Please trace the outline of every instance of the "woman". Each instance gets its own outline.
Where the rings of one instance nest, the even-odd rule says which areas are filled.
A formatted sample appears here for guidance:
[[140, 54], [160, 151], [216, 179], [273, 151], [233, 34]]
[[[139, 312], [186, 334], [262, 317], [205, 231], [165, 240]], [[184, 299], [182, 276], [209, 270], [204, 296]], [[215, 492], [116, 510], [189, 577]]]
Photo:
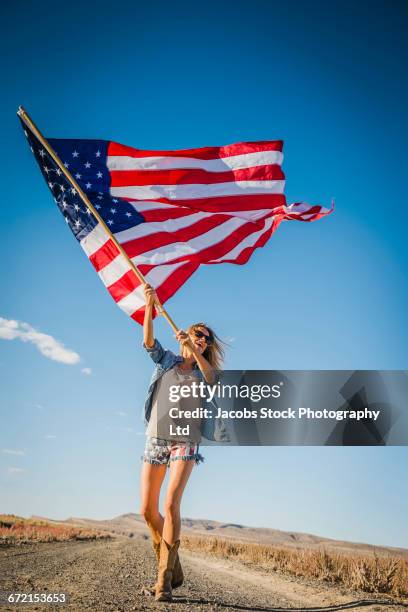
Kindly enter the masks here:
[[[156, 365], [145, 403], [145, 420], [148, 425], [141, 479], [141, 512], [150, 530], [158, 563], [158, 578], [154, 587], [146, 587], [142, 590], [153, 595], [157, 601], [172, 601], [172, 590], [183, 584], [183, 573], [178, 555], [181, 522], [180, 515], [180, 506], [183, 493], [194, 465], [204, 460], [199, 451], [201, 434], [210, 439], [223, 441], [228, 439], [222, 423], [215, 423], [213, 419], [190, 419], [184, 426], [178, 436], [164, 435], [163, 431], [170, 431], [169, 425], [176, 427], [176, 422], [168, 418], [169, 407], [183, 409], [197, 407], [200, 400], [190, 398], [169, 404], [169, 390], [172, 385], [191, 385], [195, 382], [203, 381], [209, 384], [214, 384], [224, 353], [220, 340], [207, 325], [200, 323], [190, 326], [186, 332], [179, 330], [175, 336], [180, 344], [180, 356], [165, 350], [154, 337], [152, 317], [154, 304], [157, 298], [153, 288], [147, 283], [144, 287], [146, 304], [144, 322], [144, 346]], [[169, 467], [169, 482], [165, 500], [164, 517], [159, 513], [159, 498], [167, 467]]]

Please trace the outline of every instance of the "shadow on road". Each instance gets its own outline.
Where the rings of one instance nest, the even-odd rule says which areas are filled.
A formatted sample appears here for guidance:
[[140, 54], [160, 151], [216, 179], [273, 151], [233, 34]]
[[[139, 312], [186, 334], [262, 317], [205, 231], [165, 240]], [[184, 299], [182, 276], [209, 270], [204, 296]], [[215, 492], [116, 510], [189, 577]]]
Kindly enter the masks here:
[[343, 610], [349, 610], [354, 608], [365, 607], [370, 605], [383, 606], [383, 605], [394, 606], [408, 607], [408, 603], [399, 602], [388, 600], [358, 600], [336, 605], [317, 607], [292, 607], [288, 608], [278, 607], [266, 607], [248, 606], [237, 604], [225, 603], [221, 601], [213, 601], [205, 599], [195, 599], [183, 597], [178, 597], [173, 595], [173, 603], [199, 604], [203, 605], [208, 604], [235, 610], [246, 610], [252, 612], [335, 612]]

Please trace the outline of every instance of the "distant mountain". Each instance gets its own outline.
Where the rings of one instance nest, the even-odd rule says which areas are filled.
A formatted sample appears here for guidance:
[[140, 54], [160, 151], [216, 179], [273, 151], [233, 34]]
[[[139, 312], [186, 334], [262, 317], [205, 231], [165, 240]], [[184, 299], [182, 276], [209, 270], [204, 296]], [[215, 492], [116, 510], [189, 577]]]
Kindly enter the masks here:
[[[186, 535], [207, 537], [214, 536], [221, 538], [283, 547], [316, 549], [323, 547], [329, 551], [350, 554], [363, 554], [375, 552], [380, 555], [390, 554], [408, 557], [408, 549], [377, 546], [361, 543], [355, 543], [330, 539], [310, 534], [282, 531], [269, 528], [255, 528], [233, 523], [224, 523], [212, 520], [183, 518], [182, 523], [182, 534]], [[142, 516], [134, 513], [127, 513], [111, 519], [103, 520], [96, 520], [84, 518], [72, 517], [62, 521], [56, 521], [44, 517], [34, 516], [32, 518], [87, 527], [105, 531], [124, 536], [149, 538], [149, 531]]]

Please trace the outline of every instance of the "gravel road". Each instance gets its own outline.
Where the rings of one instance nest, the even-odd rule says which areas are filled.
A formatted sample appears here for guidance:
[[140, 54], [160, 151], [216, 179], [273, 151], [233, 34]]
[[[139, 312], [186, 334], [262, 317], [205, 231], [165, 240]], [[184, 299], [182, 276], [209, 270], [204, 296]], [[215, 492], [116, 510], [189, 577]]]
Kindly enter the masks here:
[[181, 551], [180, 555], [186, 579], [185, 584], [174, 592], [174, 603], [155, 602], [153, 598], [140, 594], [142, 585], [154, 581], [156, 569], [155, 559], [149, 541], [142, 538], [128, 538], [117, 537], [108, 541], [84, 541], [29, 544], [0, 549], [0, 590], [30, 593], [68, 593], [69, 604], [56, 606], [52, 604], [3, 605], [0, 610], [37, 610], [50, 612], [54, 610], [93, 610], [97, 612], [142, 610], [174, 610], [178, 612], [235, 610], [260, 611], [310, 609], [330, 611], [359, 608], [372, 612], [408, 610], [403, 606], [380, 605], [380, 600], [368, 605], [360, 601], [368, 598], [367, 594], [355, 593], [323, 585], [251, 569], [235, 561], [221, 560], [201, 554]]

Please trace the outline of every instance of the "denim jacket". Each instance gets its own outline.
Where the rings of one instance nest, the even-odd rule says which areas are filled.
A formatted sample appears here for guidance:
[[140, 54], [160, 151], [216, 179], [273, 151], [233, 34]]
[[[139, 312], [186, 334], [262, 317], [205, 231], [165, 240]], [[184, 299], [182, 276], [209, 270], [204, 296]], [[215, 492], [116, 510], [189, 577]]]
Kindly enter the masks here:
[[[163, 348], [159, 341], [155, 338], [153, 346], [148, 349], [143, 342], [143, 346], [156, 365], [150, 382], [144, 406], [144, 421], [147, 426], [151, 415], [153, 395], [158, 381], [166, 371], [170, 370], [175, 364], [183, 362], [183, 357]], [[214, 418], [204, 418], [202, 422], [202, 435], [208, 440], [220, 442], [229, 442], [230, 438], [224, 423], [221, 418]], [[199, 380], [204, 380], [203, 375], [197, 364], [194, 365]], [[212, 405], [213, 409], [217, 406], [213, 401]]]

